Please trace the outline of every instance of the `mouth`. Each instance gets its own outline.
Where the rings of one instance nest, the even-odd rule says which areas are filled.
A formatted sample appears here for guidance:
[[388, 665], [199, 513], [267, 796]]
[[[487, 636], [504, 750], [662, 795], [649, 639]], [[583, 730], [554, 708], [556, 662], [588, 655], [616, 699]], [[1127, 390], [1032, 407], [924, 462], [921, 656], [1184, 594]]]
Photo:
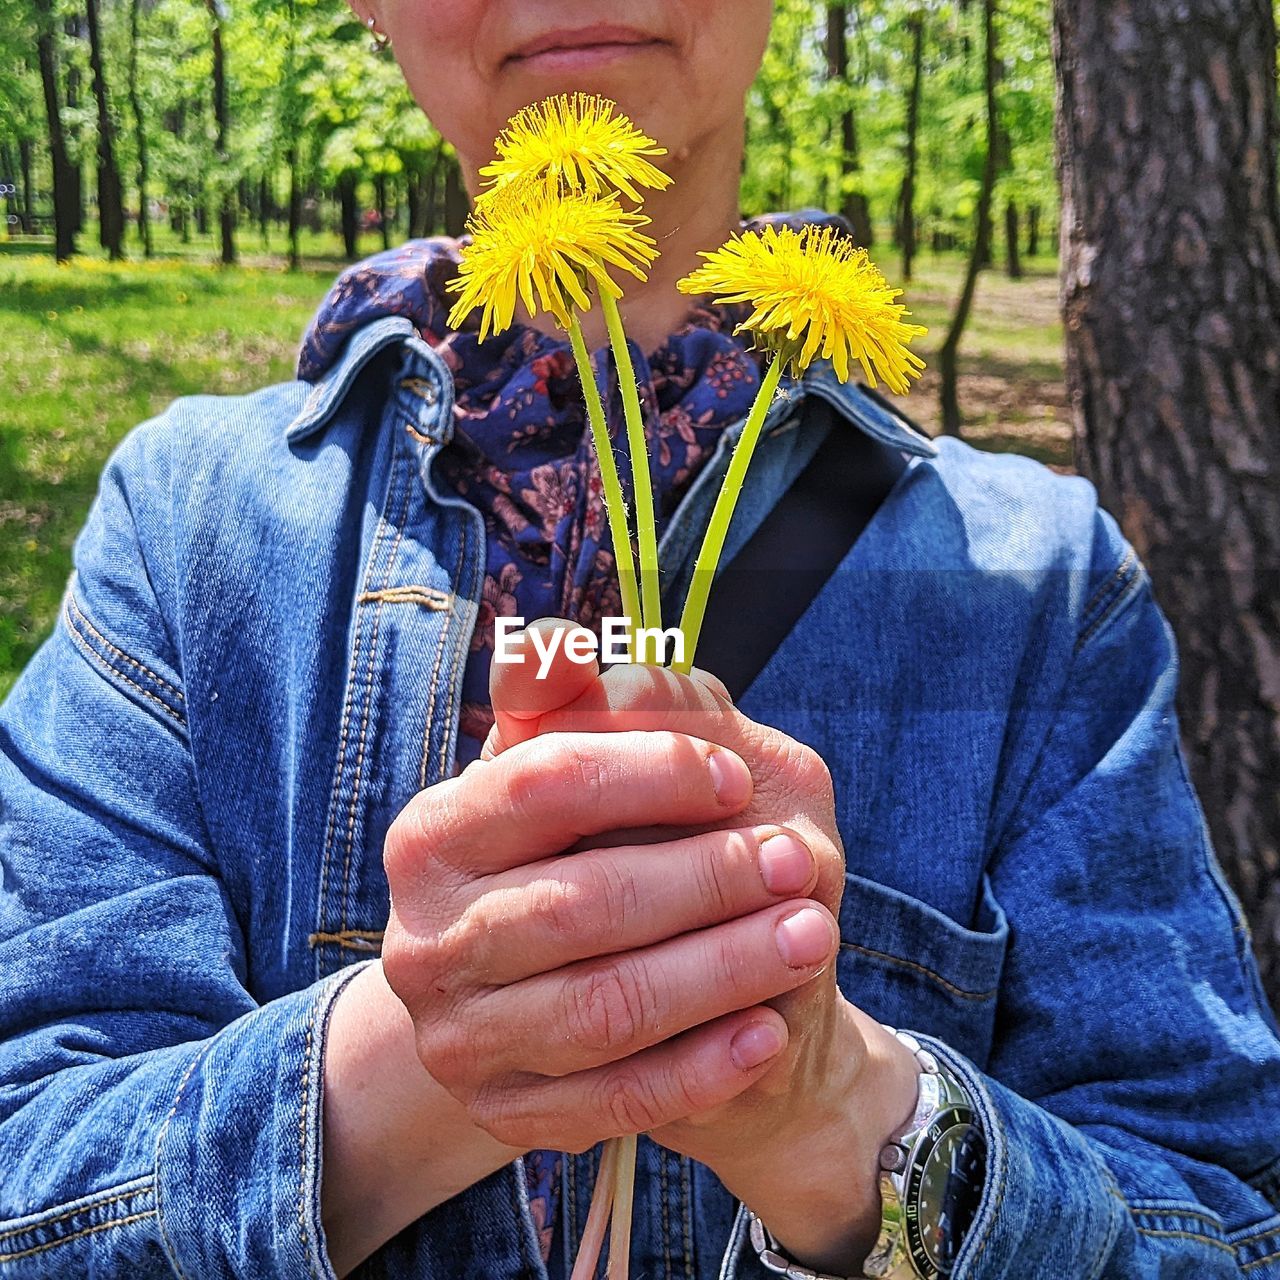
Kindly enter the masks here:
[[597, 25], [591, 27], [550, 32], [528, 42], [506, 58], [506, 63], [527, 69], [551, 71], [578, 70], [637, 53], [663, 47], [667, 43], [647, 33], [623, 26]]

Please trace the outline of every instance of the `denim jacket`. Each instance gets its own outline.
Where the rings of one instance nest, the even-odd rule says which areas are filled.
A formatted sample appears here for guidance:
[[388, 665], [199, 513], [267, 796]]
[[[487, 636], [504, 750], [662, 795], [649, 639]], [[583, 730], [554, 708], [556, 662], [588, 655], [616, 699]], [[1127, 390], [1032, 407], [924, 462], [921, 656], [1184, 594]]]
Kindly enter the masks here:
[[[283, 383], [246, 396], [185, 398], [129, 435], [106, 468], [57, 625], [0, 712], [0, 1277], [332, 1277], [320, 1219], [322, 1068], [328, 1014], [343, 983], [378, 951], [389, 902], [380, 846], [405, 802], [452, 771], [461, 672], [477, 615], [483, 534], [477, 511], [439, 485], [431, 464], [452, 430], [450, 377], [406, 319], [388, 317], [360, 327], [322, 383]], [[1175, 642], [1142, 566], [1087, 481], [945, 438], [933, 444], [820, 366], [771, 411], [725, 557], [744, 542], [818, 446], [827, 416], [795, 412], [812, 395], [837, 407], [837, 429], [864, 429], [912, 458], [860, 539], [740, 702], [741, 710], [817, 747], [831, 768], [847, 865], [837, 977], [846, 996], [876, 1018], [916, 1032], [969, 1086], [990, 1146], [981, 1201], [955, 1267], [956, 1280], [1280, 1277], [1280, 1043], [1251, 959], [1247, 927], [1214, 859], [1177, 739]], [[763, 1280], [737, 1205], [711, 1171], [642, 1139], [632, 1263], [636, 1277]], [[518, 1163], [440, 1206], [377, 1252], [359, 1275], [540, 1280], [546, 1276]], [[677, 604], [738, 423], [685, 496], [665, 533], [666, 599]], [[591, 1195], [591, 1154], [567, 1158], [554, 1265], [573, 1255]]]

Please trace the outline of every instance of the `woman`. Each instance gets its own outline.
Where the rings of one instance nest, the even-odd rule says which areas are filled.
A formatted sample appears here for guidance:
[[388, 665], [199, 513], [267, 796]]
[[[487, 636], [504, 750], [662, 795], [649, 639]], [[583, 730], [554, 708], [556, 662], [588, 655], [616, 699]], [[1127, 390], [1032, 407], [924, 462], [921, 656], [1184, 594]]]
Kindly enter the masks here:
[[[0, 1021], [0, 1267], [19, 1275], [315, 1276], [349, 1274], [512, 1277], [565, 1274], [582, 1232], [599, 1140], [640, 1131], [633, 1275], [853, 1274], [883, 1253], [882, 1208], [916, 1233], [877, 1274], [1035, 1277], [1280, 1276], [1280, 1042], [1182, 764], [1172, 709], [1177, 655], [1143, 569], [1086, 482], [944, 440], [936, 448], [819, 369], [794, 386], [762, 443], [740, 518], [745, 537], [819, 445], [813, 403], [834, 403], [841, 429], [876, 433], [912, 460], [850, 556], [736, 707], [712, 675], [574, 665], [490, 667], [494, 616], [528, 610], [598, 621], [617, 607], [585, 431], [558, 334], [534, 324], [486, 345], [440, 321], [456, 245], [435, 240], [374, 260], [340, 280], [303, 346], [302, 379], [241, 398], [191, 398], [134, 432], [106, 470], [59, 627], [15, 688], [0, 717], [0, 851], [5, 873]], [[663, 258], [624, 308], [648, 399], [667, 565], [676, 584], [759, 368], [715, 307], [688, 316], [672, 282], [736, 227], [743, 99], [769, 31], [768, 0], [636, 0], [624, 14], [598, 0], [351, 0], [360, 19], [389, 38], [417, 100], [458, 150], [472, 192], [502, 122], [524, 104], [569, 88], [605, 93], [668, 147], [672, 187], [647, 203]], [[948, 1098], [951, 1140], [913, 1182], [878, 1175]], [[881, 1025], [912, 1028], [928, 1053]]]

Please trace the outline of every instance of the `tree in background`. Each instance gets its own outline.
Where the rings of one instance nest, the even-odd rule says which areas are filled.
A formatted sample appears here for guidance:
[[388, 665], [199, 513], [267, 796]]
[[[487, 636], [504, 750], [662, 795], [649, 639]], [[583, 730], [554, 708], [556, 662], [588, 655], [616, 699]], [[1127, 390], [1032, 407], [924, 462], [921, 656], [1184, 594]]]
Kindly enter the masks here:
[[1256, 945], [1270, 998], [1280, 1002], [1280, 506], [1280, 225], [1276, 193], [1276, 29], [1271, 0], [1129, 0], [1054, 0], [1055, 53], [1062, 90], [1059, 132], [1063, 210], [1063, 291], [1077, 460], [1147, 565], [1176, 634], [1181, 662], [1179, 716], [1193, 774], [1219, 855], [1258, 929]]
[[826, 58], [828, 80], [837, 87], [841, 100], [839, 110], [838, 187], [839, 195], [838, 208], [852, 228], [855, 240], [867, 248], [873, 244], [874, 236], [867, 199], [861, 188], [861, 164], [854, 102], [849, 77], [848, 33], [850, 5], [841, 3], [828, 3], [827, 8]]
[[102, 38], [98, 12], [98, 0], [85, 0], [86, 26], [90, 44], [90, 63], [92, 75], [92, 87], [97, 110], [97, 164], [96, 168], [100, 242], [113, 261], [124, 257], [123, 241], [124, 219], [121, 181], [115, 154], [115, 128], [111, 113], [103, 56]]
[[999, 63], [996, 23], [996, 0], [982, 0], [986, 144], [981, 186], [976, 209], [976, 230], [965, 278], [949, 331], [939, 352], [938, 365], [941, 381], [942, 430], [949, 434], [960, 435], [962, 422], [958, 393], [958, 356], [959, 344], [971, 312], [979, 273], [989, 260], [992, 235], [992, 208], [999, 158], [998, 153], [1001, 125], [997, 94]]
[[58, 261], [68, 261], [75, 253], [75, 239], [78, 228], [78, 175], [69, 156], [61, 115], [61, 95], [58, 71], [57, 21], [54, 0], [33, 0], [35, 18], [37, 51], [46, 113], [48, 146], [53, 170], [53, 201], [55, 232], [55, 255]]

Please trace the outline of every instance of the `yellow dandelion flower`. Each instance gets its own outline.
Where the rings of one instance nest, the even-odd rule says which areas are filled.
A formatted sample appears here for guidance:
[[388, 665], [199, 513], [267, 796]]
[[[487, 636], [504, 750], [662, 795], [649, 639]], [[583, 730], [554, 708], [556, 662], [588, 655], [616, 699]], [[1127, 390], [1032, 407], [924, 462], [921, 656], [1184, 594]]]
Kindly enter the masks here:
[[907, 348], [910, 341], [927, 333], [924, 327], [903, 322], [908, 310], [895, 301], [903, 291], [891, 288], [866, 253], [833, 227], [769, 228], [736, 236], [718, 249], [700, 254], [707, 262], [677, 284], [684, 293], [716, 295], [717, 303], [748, 302], [756, 308], [738, 329], [752, 332], [798, 375], [819, 355], [831, 360], [841, 381], [848, 378], [850, 360], [859, 361], [872, 388], [879, 374], [893, 392], [903, 395], [924, 367], [924, 360]]
[[550, 189], [541, 181], [510, 182], [471, 213], [467, 226], [473, 240], [463, 251], [459, 273], [446, 287], [460, 295], [449, 315], [449, 325], [456, 329], [476, 307], [482, 307], [480, 341], [511, 326], [518, 295], [531, 318], [541, 310], [551, 314], [564, 329], [569, 327], [572, 307], [586, 312], [592, 305], [587, 289], [592, 283], [600, 293], [620, 298], [622, 291], [605, 269], [615, 267], [644, 281], [646, 268], [659, 255], [654, 241], [638, 229], [650, 219], [621, 209], [616, 194], [596, 195], [562, 189]]
[[523, 109], [511, 120], [495, 142], [498, 159], [480, 170], [493, 184], [477, 200], [482, 204], [513, 179], [544, 178], [552, 190], [562, 183], [570, 189], [596, 194], [614, 187], [638, 204], [642, 199], [636, 187], [664, 189], [672, 179], [644, 158], [667, 153], [616, 109], [616, 103], [600, 96], [578, 93], [550, 98]]

